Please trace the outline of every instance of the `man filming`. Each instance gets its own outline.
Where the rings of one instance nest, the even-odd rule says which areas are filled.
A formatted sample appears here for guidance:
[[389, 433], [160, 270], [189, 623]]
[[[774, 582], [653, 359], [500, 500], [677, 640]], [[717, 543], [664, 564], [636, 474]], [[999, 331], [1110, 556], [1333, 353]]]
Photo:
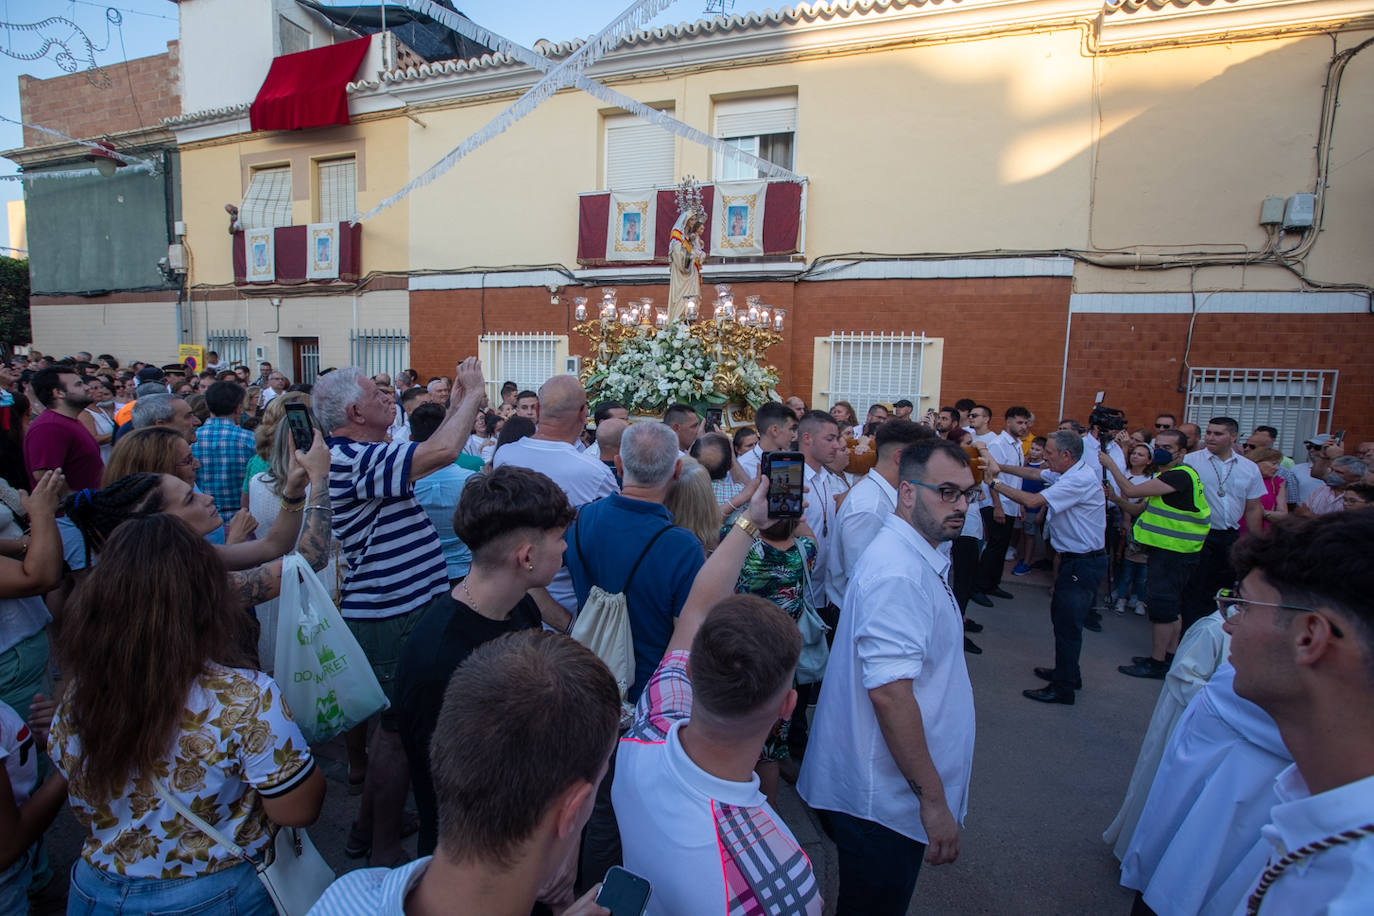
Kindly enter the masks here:
[[[1117, 667], [1121, 673], [1135, 677], [1163, 679], [1168, 670], [1181, 635], [1181, 595], [1197, 565], [1210, 528], [1211, 513], [1198, 472], [1183, 461], [1187, 453], [1187, 437], [1176, 429], [1159, 430], [1154, 443], [1154, 462], [1162, 468], [1155, 478], [1132, 484], [1107, 452], [1099, 452], [1099, 462], [1109, 472], [1122, 496], [1112, 499], [1126, 514], [1136, 517], [1133, 528], [1135, 541], [1148, 548], [1146, 580], [1148, 615], [1152, 625], [1151, 655], [1133, 658], [1132, 664]], [[1143, 502], [1130, 502], [1130, 498], [1148, 498]]]

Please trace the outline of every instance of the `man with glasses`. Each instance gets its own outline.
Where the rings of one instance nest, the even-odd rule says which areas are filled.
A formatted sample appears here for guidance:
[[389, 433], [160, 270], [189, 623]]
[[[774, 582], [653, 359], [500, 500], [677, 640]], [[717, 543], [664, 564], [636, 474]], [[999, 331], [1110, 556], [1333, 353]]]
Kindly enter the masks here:
[[1253, 874], [1247, 901], [1250, 913], [1369, 912], [1374, 909], [1374, 680], [1369, 674], [1374, 668], [1374, 569], [1368, 561], [1368, 545], [1374, 542], [1374, 514], [1359, 512], [1279, 524], [1238, 544], [1232, 558], [1241, 581], [1236, 594], [1220, 596], [1235, 674], [1235, 692], [1271, 715], [1295, 763], [1276, 778], [1273, 789], [1278, 801], [1260, 835], [1268, 862]]
[[922, 861], [935, 866], [955, 861], [959, 853], [959, 825], [965, 816], [974, 740], [973, 695], [961, 646], [963, 633], [959, 607], [948, 584], [950, 558], [939, 548], [959, 536], [970, 501], [979, 494], [963, 451], [946, 440], [924, 439], [903, 447], [898, 467], [897, 504], [852, 570], [798, 786], [801, 796], [819, 811], [838, 849], [840, 882], [837, 912], [899, 916], [908, 910]]
[[[988, 457], [984, 478], [999, 496], [1031, 509], [1049, 506], [1050, 538], [1061, 559], [1051, 602], [1051, 613], [1055, 638], [1055, 667], [1034, 669], [1035, 675], [1050, 682], [1046, 688], [1023, 690], [1023, 696], [1040, 702], [1072, 705], [1082, 684], [1079, 664], [1083, 628], [1108, 563], [1105, 549], [1106, 500], [1097, 461], [1085, 461], [1084, 440], [1075, 432], [1060, 429], [1048, 437], [1045, 449], [1045, 468], [1001, 466]], [[1043, 482], [1049, 486], [1031, 494], [998, 480], [1000, 473]]]
[[1146, 580], [1148, 614], [1152, 625], [1151, 655], [1133, 658], [1132, 664], [1119, 666], [1118, 671], [1129, 676], [1163, 680], [1168, 671], [1181, 636], [1180, 610], [1182, 594], [1196, 566], [1209, 531], [1210, 512], [1199, 473], [1183, 462], [1186, 451], [1182, 432], [1166, 428], [1155, 437], [1153, 461], [1162, 468], [1154, 478], [1133, 485], [1107, 453], [1100, 453], [1099, 459], [1115, 481], [1123, 497], [1146, 501], [1123, 503], [1123, 511], [1135, 517], [1133, 538], [1148, 549]]
[[1156, 432], [1174, 429], [1177, 425], [1177, 419], [1174, 415], [1167, 413], [1161, 413], [1156, 418], [1154, 424], [1154, 428]]

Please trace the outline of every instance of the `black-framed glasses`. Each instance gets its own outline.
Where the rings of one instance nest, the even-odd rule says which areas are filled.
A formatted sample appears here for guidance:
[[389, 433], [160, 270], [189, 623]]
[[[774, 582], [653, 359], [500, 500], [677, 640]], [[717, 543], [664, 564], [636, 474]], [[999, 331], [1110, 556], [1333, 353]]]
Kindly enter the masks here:
[[1171, 429], [1173, 428], [1171, 424], [1163, 424], [1155, 423], [1154, 426], [1155, 429]]
[[906, 480], [906, 482], [938, 493], [943, 501], [952, 504], [957, 503], [961, 496], [967, 503], [972, 503], [978, 500], [981, 495], [981, 488], [977, 485], [966, 490], [960, 489], [949, 484], [933, 485], [917, 480]]
[[1246, 598], [1240, 594], [1239, 590], [1224, 588], [1218, 591], [1215, 596], [1216, 606], [1225, 620], [1233, 619], [1243, 614], [1249, 606], [1263, 606], [1296, 612], [1315, 613], [1327, 620], [1333, 634], [1339, 638], [1343, 638], [1344, 634], [1328, 615], [1315, 608], [1310, 607], [1254, 601]]

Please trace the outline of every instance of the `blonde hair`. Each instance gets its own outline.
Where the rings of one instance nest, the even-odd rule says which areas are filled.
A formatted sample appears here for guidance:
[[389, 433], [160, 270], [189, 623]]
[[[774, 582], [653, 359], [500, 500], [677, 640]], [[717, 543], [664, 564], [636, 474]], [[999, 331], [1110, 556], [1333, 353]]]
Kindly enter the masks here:
[[708, 472], [697, 460], [683, 456], [679, 477], [670, 485], [663, 504], [672, 513], [675, 524], [690, 531], [698, 537], [708, 555], [718, 546], [721, 523], [720, 511]]
[[1271, 448], [1255, 448], [1246, 457], [1253, 462], [1257, 464], [1261, 462], [1272, 461], [1281, 461], [1283, 456], [1278, 450]]
[[311, 398], [309, 394], [298, 392], [285, 392], [275, 398], [264, 408], [260, 424], [255, 430], [255, 448], [258, 456], [266, 461], [271, 462], [277, 427], [285, 417], [285, 405], [292, 403], [304, 403], [308, 408], [311, 404]]

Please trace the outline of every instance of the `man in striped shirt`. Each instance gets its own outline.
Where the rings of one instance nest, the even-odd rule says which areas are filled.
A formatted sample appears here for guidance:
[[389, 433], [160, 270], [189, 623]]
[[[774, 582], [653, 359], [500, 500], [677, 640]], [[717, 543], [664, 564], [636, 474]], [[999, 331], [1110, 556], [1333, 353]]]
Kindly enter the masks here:
[[[390, 700], [401, 646], [431, 598], [449, 589], [445, 559], [437, 532], [412, 492], [414, 481], [455, 462], [485, 396], [480, 361], [471, 357], [459, 364], [444, 421], [424, 443], [388, 441], [387, 431], [394, 419], [394, 400], [358, 367], [346, 367], [320, 378], [313, 391], [313, 405], [331, 447], [330, 489], [334, 535], [340, 540], [347, 566], [342, 584], [340, 612], [364, 651], [383, 690]], [[408, 785], [408, 769], [393, 714], [383, 711], [378, 728], [371, 728], [370, 757], [358, 820], [351, 829], [347, 852], [358, 857], [370, 853], [373, 865], [391, 866], [403, 856], [400, 845], [402, 812]], [[364, 735], [350, 734], [350, 757], [358, 756]]]

